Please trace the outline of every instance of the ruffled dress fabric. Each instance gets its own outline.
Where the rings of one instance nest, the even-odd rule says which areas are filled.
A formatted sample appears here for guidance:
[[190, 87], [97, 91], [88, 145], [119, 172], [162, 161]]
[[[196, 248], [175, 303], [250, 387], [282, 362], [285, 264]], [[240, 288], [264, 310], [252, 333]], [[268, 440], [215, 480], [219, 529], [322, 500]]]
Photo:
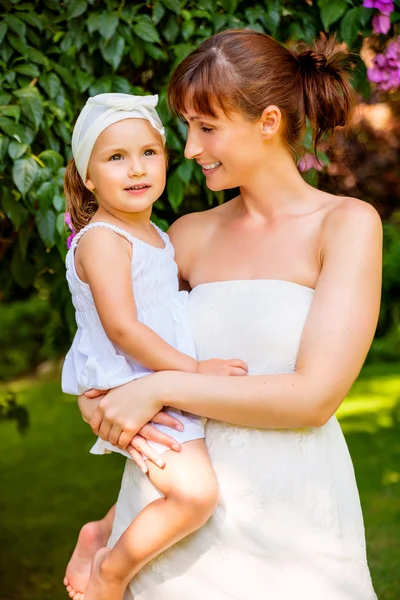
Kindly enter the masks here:
[[[128, 240], [132, 245], [132, 283], [138, 319], [153, 330], [169, 344], [184, 353], [194, 357], [195, 350], [187, 318], [187, 292], [179, 291], [177, 266], [174, 260], [174, 249], [167, 234], [153, 224], [164, 243], [164, 248], [154, 247], [139, 239], [133, 237], [125, 231], [107, 223], [98, 222], [90, 224], [79, 232], [74, 239], [66, 257], [67, 279], [76, 315], [77, 329], [72, 345], [65, 359], [62, 375], [62, 390], [67, 393], [77, 395], [93, 388], [107, 390], [152, 373], [127, 355], [109, 340], [100, 320], [89, 285], [85, 283], [79, 278], [75, 268], [75, 250], [80, 239], [89, 230], [99, 227], [105, 227]], [[184, 432], [179, 432], [157, 424], [158, 429], [166, 432], [180, 442], [204, 437], [204, 420], [187, 413], [167, 410], [184, 424]], [[128, 453], [120, 450], [108, 442], [99, 439], [91, 451], [96, 454], [100, 454], [115, 451], [130, 457]], [[152, 443], [155, 450], [163, 452], [167, 447]]]

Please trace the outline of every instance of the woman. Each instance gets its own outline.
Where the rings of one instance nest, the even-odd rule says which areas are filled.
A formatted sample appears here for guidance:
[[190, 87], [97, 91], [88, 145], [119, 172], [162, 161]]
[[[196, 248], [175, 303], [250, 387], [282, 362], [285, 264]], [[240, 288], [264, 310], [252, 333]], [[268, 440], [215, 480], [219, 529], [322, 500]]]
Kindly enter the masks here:
[[[125, 600], [203, 600], [288, 599], [371, 600], [375, 598], [366, 561], [363, 522], [352, 464], [335, 413], [359, 373], [373, 337], [379, 310], [381, 275], [381, 224], [373, 207], [354, 198], [336, 197], [310, 187], [300, 176], [295, 163], [308, 117], [316, 145], [322, 135], [348, 123], [353, 95], [346, 75], [346, 54], [331, 41], [322, 40], [296, 54], [258, 31], [225, 31], [209, 39], [183, 61], [172, 76], [169, 93], [171, 107], [189, 124], [185, 156], [200, 163], [210, 190], [240, 187], [240, 196], [212, 210], [179, 218], [170, 231], [183, 284], [191, 290], [189, 316], [199, 359], [236, 355], [249, 364], [250, 377], [222, 378], [173, 372], [158, 373], [111, 391], [98, 403], [81, 397], [80, 408], [98, 435], [121, 447], [145, 451], [145, 441], [137, 432], [166, 405], [208, 417], [205, 439], [220, 486], [220, 505], [205, 526], [147, 565], [130, 584]], [[159, 493], [130, 460], [126, 466], [110, 543], [114, 543], [135, 515]], [[149, 424], [141, 432], [154, 440]]]

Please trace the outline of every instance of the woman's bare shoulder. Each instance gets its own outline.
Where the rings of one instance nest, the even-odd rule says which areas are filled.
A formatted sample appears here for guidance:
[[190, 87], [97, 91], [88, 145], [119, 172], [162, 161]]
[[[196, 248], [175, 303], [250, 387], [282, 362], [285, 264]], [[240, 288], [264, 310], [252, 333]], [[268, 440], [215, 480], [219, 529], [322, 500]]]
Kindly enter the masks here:
[[382, 225], [381, 219], [377, 211], [372, 205], [365, 201], [356, 198], [350, 197], [335, 196], [331, 194], [324, 194], [326, 198], [326, 210], [323, 225], [326, 231], [332, 233], [338, 228], [342, 229], [344, 226], [347, 230], [356, 229], [359, 231], [365, 229], [371, 229], [380, 230]]
[[322, 249], [323, 253], [327, 251], [331, 248], [335, 248], [337, 244], [358, 243], [362, 245], [375, 242], [380, 245], [382, 236], [382, 221], [377, 211], [372, 205], [365, 201], [351, 197], [341, 197], [328, 194], [324, 194], [326, 203], [322, 225]]

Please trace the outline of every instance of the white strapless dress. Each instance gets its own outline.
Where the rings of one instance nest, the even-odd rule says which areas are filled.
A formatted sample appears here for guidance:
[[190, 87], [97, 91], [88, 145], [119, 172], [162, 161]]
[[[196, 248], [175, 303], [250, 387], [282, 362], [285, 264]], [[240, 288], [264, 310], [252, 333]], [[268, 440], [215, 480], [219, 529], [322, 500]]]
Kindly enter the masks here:
[[[206, 525], [150, 562], [131, 583], [123, 600], [376, 600], [367, 564], [363, 521], [353, 467], [344, 438], [336, 418], [332, 417], [324, 427], [293, 430], [267, 430], [246, 428], [209, 420], [206, 426], [206, 440], [210, 456], [219, 481], [220, 499], [217, 509]], [[189, 295], [189, 318], [199, 359], [239, 357], [248, 363], [251, 375], [290, 372], [294, 369], [303, 327], [313, 298], [313, 289], [276, 279], [206, 283], [198, 286]], [[132, 461], [127, 460], [110, 545], [114, 543], [142, 508], [160, 494]]]

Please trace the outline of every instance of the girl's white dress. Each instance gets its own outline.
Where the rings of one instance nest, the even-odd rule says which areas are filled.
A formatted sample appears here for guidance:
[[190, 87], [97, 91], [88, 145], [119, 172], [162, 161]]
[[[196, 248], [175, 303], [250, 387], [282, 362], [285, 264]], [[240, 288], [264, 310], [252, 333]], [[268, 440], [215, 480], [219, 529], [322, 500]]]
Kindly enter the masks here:
[[[95, 222], [82, 229], [75, 237], [66, 257], [66, 269], [67, 279], [76, 313], [77, 331], [64, 363], [62, 375], [62, 388], [64, 392], [77, 395], [91, 388], [107, 390], [151, 373], [151, 371], [145, 368], [118, 349], [108, 338], [100, 321], [89, 285], [85, 283], [78, 277], [75, 267], [75, 250], [80, 239], [87, 231], [99, 227], [105, 227], [128, 240], [132, 245], [132, 282], [138, 319], [152, 329], [169, 344], [184, 353], [194, 357], [195, 351], [187, 317], [187, 292], [179, 292], [177, 265], [174, 260], [174, 249], [167, 234], [153, 224], [164, 244], [163, 248], [154, 247], [139, 239], [133, 237], [124, 230], [104, 222]], [[169, 413], [178, 418], [184, 425], [184, 431], [180, 432], [157, 424], [157, 428], [169, 434], [180, 443], [204, 437], [204, 419], [183, 412], [167, 409]], [[129, 454], [99, 439], [90, 452], [97, 454], [115, 451], [123, 454], [130, 458]], [[166, 451], [167, 447], [151, 442], [152, 447], [160, 452]]]
[[[353, 467], [344, 438], [336, 418], [332, 417], [323, 427], [292, 430], [267, 430], [246, 428], [209, 420], [206, 425], [206, 443], [219, 483], [219, 505], [206, 525], [150, 562], [132, 581], [123, 600], [376, 600], [367, 564], [363, 521]], [[251, 374], [286, 373], [294, 369], [303, 327], [313, 298], [313, 289], [281, 280], [253, 280], [208, 283], [197, 286], [190, 294], [188, 303], [189, 319], [199, 359], [239, 357], [248, 363]], [[132, 461], [127, 461], [118, 502], [113, 532], [109, 543], [111, 547], [144, 506], [159, 496], [159, 492]]]

